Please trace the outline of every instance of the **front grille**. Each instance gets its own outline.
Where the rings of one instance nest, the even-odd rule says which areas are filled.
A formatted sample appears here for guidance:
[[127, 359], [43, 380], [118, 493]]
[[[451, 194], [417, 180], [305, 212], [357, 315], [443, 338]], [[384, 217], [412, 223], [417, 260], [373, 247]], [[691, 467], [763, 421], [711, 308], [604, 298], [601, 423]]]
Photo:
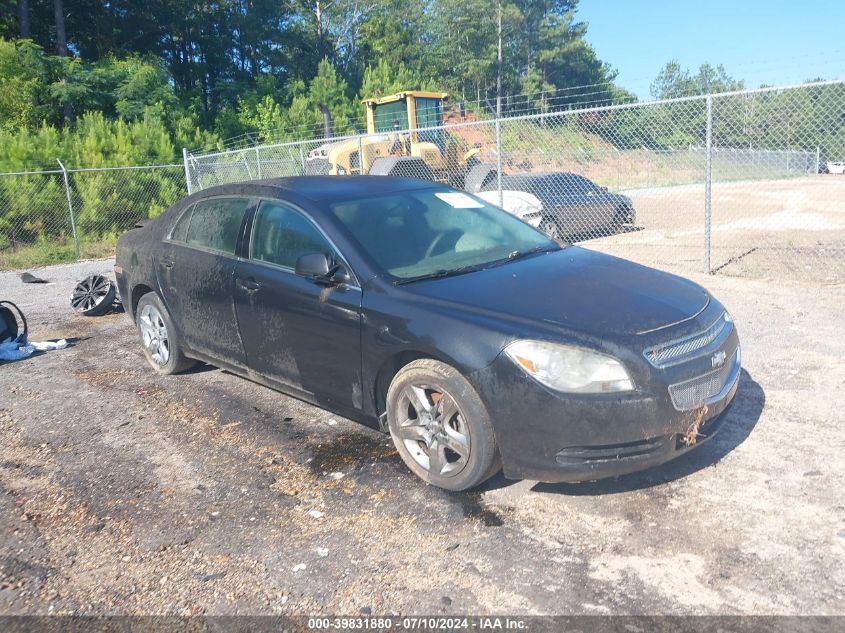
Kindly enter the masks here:
[[678, 383], [669, 386], [669, 391], [674, 407], [680, 411], [688, 411], [710, 403], [722, 396], [722, 393], [737, 379], [740, 360], [740, 348], [737, 347], [730, 359], [722, 367], [692, 379]]
[[660, 368], [679, 363], [693, 356], [700, 350], [708, 346], [716, 340], [730, 323], [726, 314], [722, 314], [719, 319], [704, 331], [692, 336], [659, 345], [644, 352], [646, 358], [654, 366]]
[[662, 449], [666, 440], [665, 436], [623, 444], [586, 447], [571, 447], [560, 450], [556, 456], [556, 462], [561, 465], [571, 465], [610, 462], [628, 459], [635, 459], [648, 456]]

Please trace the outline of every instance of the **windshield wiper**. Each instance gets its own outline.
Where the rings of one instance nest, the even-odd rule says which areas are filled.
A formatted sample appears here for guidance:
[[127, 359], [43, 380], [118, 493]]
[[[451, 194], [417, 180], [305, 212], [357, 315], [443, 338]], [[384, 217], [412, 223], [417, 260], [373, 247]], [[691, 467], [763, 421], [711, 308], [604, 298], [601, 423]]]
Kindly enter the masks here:
[[452, 269], [439, 269], [430, 273], [413, 277], [397, 280], [399, 281], [393, 282], [397, 285], [402, 285], [418, 281], [442, 278], [463, 274], [492, 267], [503, 264], [534, 254], [542, 252], [549, 252], [561, 250], [561, 246], [555, 245], [541, 245], [522, 251], [517, 250], [509, 253], [507, 257], [482, 263], [470, 265]]
[[440, 269], [423, 275], [397, 280], [394, 285], [403, 285], [417, 281], [444, 278], [476, 271], [486, 266], [486, 264], [474, 264], [452, 269]]
[[551, 252], [560, 250], [560, 246], [556, 245], [539, 245], [523, 251], [517, 250], [509, 253], [506, 259], [500, 260], [503, 262], [513, 261], [534, 254], [544, 252]]

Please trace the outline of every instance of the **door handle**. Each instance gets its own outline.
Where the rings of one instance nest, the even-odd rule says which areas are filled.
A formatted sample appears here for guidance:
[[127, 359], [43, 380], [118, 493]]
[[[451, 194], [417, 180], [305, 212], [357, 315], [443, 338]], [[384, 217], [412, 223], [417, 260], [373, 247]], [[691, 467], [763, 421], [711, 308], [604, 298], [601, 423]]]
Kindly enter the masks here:
[[174, 265], [174, 261], [172, 258], [168, 257], [163, 257], [161, 260], [161, 264], [164, 268], [168, 269], [172, 269]]
[[242, 279], [238, 278], [237, 283], [238, 287], [247, 292], [251, 294], [255, 292], [261, 288], [262, 284], [258, 282], [251, 278], [247, 279]]

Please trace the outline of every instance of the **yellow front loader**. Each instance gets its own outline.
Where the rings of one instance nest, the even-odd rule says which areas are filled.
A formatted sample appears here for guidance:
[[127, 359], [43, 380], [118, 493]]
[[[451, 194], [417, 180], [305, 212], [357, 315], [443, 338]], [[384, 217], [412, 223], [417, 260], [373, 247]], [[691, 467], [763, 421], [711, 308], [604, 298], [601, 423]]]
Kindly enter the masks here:
[[468, 149], [465, 144], [442, 128], [444, 103], [448, 97], [447, 92], [405, 91], [388, 96], [363, 100], [367, 114], [367, 136], [325, 144], [309, 153], [305, 173], [340, 175], [356, 174], [397, 175], [421, 178], [462, 186], [467, 171], [478, 162], [479, 148]]

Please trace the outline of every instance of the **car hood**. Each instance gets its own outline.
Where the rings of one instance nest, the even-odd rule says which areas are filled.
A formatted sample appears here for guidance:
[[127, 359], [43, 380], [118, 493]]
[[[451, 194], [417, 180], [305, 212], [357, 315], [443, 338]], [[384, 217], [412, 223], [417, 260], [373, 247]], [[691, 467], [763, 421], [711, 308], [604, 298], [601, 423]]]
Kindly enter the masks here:
[[710, 297], [703, 288], [688, 280], [625, 260], [573, 246], [559, 251], [539, 254], [463, 275], [417, 282], [406, 287], [416, 294], [486, 312], [491, 316], [499, 315], [532, 320], [562, 326], [573, 331], [596, 337], [641, 334], [676, 324], [694, 317], [707, 306]]

